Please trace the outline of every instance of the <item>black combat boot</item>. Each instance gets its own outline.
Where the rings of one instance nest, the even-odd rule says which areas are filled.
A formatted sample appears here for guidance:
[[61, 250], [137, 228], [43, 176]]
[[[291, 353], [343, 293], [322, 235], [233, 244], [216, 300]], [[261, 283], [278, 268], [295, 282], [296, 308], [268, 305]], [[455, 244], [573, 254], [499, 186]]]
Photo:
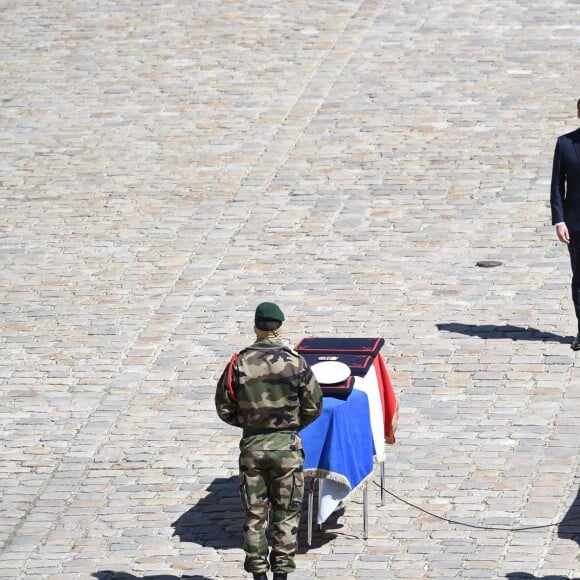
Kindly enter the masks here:
[[275, 574], [274, 572], [273, 580], [287, 580], [288, 575], [284, 572], [276, 572]]
[[263, 573], [253, 573], [253, 576], [254, 580], [268, 580], [267, 574], [262, 572]]

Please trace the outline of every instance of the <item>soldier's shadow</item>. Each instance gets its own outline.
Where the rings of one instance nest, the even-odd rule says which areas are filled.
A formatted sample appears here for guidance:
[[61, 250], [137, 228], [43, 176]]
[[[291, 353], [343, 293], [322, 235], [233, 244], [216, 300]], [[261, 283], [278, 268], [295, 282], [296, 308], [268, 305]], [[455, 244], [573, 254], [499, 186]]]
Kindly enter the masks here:
[[181, 542], [190, 542], [217, 549], [233, 549], [242, 548], [243, 513], [240, 504], [238, 476], [227, 478], [216, 478], [207, 489], [207, 495], [171, 524], [174, 529], [174, 536], [178, 536]]
[[[240, 505], [239, 486], [237, 475], [229, 478], [216, 478], [207, 489], [208, 494], [171, 524], [174, 529], [174, 536], [178, 536], [181, 542], [190, 542], [216, 549], [243, 549], [243, 512]], [[342, 513], [338, 512], [325, 523], [323, 530], [313, 529], [311, 548], [319, 547], [336, 538], [337, 534], [332, 531], [343, 527], [336, 521]], [[299, 535], [299, 552], [303, 553], [308, 551], [307, 540], [307, 502], [306, 497], [303, 506]]]

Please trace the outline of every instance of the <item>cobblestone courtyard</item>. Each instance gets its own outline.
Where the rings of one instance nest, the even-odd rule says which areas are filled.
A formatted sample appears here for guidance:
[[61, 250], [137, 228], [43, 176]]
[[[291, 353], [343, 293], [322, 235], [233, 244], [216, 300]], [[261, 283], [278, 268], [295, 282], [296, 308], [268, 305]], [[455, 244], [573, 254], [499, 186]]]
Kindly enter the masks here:
[[[381, 506], [378, 486], [370, 484], [369, 539], [362, 538], [362, 499], [357, 495], [307, 547], [303, 525], [296, 580], [307, 578], [417, 580], [452, 579], [580, 579], [580, 520], [548, 526], [579, 514], [580, 357], [569, 348], [574, 332], [568, 257], [550, 225], [548, 194], [555, 139], [578, 126], [580, 27], [579, 0], [537, 1], [211, 0], [0, 0], [0, 397], [0, 578], [9, 580], [243, 579], [240, 511], [236, 485], [238, 432], [217, 420], [213, 405], [214, 384], [232, 352], [251, 342], [253, 309], [262, 299], [279, 301], [287, 315], [286, 338], [295, 345], [303, 336], [379, 336], [401, 408], [398, 442], [387, 449], [386, 488], [394, 494]], [[501, 260], [497, 268], [476, 267], [478, 260]], [[421, 508], [464, 525], [438, 519], [412, 506]]]

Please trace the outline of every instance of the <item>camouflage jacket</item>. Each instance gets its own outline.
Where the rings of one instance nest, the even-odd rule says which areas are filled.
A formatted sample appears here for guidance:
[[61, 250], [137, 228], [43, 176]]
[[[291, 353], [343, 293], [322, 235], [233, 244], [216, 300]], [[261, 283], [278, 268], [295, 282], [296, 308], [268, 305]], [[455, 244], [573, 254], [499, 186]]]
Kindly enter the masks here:
[[259, 432], [279, 431], [284, 430], [297, 431], [308, 425], [318, 417], [322, 409], [322, 391], [305, 359], [280, 341], [268, 340], [256, 342], [239, 353], [237, 360], [227, 366], [218, 382], [215, 397], [216, 410], [220, 418], [227, 423], [244, 429], [244, 435], [249, 435]]

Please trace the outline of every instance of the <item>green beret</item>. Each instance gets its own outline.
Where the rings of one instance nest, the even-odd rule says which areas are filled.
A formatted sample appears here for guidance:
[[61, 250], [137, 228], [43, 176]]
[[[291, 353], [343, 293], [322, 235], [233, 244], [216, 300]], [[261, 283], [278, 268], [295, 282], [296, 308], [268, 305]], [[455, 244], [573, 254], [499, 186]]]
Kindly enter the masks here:
[[258, 305], [255, 314], [255, 326], [259, 329], [265, 331], [271, 331], [280, 327], [285, 318], [283, 312], [275, 303], [265, 302]]

